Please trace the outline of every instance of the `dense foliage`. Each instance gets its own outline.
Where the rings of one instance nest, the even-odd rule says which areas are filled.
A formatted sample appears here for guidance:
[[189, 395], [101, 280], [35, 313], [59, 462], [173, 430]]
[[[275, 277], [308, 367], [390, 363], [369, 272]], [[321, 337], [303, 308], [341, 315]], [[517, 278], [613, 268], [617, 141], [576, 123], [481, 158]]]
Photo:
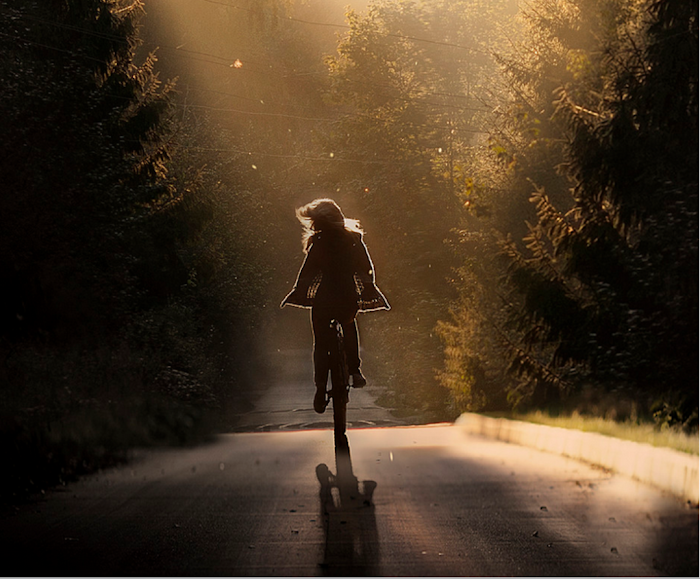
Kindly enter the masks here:
[[[494, 365], [494, 357], [507, 358], [510, 382], [505, 389], [511, 403], [547, 404], [591, 388], [636, 402], [637, 412], [654, 412], [659, 422], [679, 422], [689, 427], [697, 424], [697, 206], [697, 5], [692, 2], [533, 2], [528, 13], [530, 28], [524, 47], [535, 42], [539, 50], [535, 61], [512, 56], [502, 59], [510, 82], [511, 116], [507, 125], [518, 137], [506, 142], [495, 133], [494, 160], [507, 159], [509, 176], [500, 195], [522, 196], [528, 189], [537, 213], [521, 245], [516, 236], [501, 242], [501, 261], [491, 262], [489, 275], [501, 275], [496, 300], [490, 291], [483, 301], [474, 298], [484, 285], [483, 264], [464, 269], [464, 301], [455, 314], [455, 322], [442, 326], [448, 346], [446, 381], [475, 407], [490, 397], [486, 376], [508, 379], [503, 366]], [[494, 223], [504, 235], [517, 233], [498, 220]]]
[[372, 2], [365, 13], [350, 11], [347, 15], [349, 31], [340, 38], [336, 54], [328, 57], [331, 102], [343, 113], [334, 129], [325, 135], [328, 149], [357, 161], [355, 166], [338, 166], [329, 175], [341, 191], [351, 195], [367, 216], [369, 246], [376, 237], [383, 246], [379, 281], [394, 309], [384, 320], [367, 320], [369, 351], [392, 362], [384, 364], [383, 379], [392, 393], [388, 400], [401, 407], [419, 409], [441, 420], [450, 415], [447, 393], [435, 378], [435, 369], [441, 365], [440, 341], [435, 329], [438, 319], [447, 315], [449, 303], [456, 295], [448, 281], [457, 262], [448, 243], [459, 223], [460, 208], [469, 194], [470, 185], [462, 161], [466, 149], [478, 139], [488, 100], [488, 83], [497, 70], [490, 54], [490, 44], [506, 37], [506, 28], [499, 25], [512, 10], [512, 2], [459, 1], [455, 2]]
[[[174, 84], [160, 81], [153, 53], [138, 58], [137, 18], [143, 13], [140, 3], [102, 0], [14, 2], [0, 2], [1, 41], [0, 156], [1, 198], [0, 263], [3, 273], [0, 338], [2, 453], [8, 473], [2, 487], [14, 492], [116, 459], [131, 445], [191, 441], [213, 430], [205, 409], [221, 408], [226, 402], [224, 371], [233, 363], [231, 337], [248, 340], [226, 327], [235, 318], [242, 330], [251, 325], [245, 313], [249, 297], [244, 283], [227, 284], [238, 267], [230, 234], [212, 235], [221, 220], [237, 213], [220, 211], [224, 195], [201, 163], [182, 147], [196, 130], [186, 118], [174, 119], [170, 102]], [[226, 246], [229, 269], [220, 276], [222, 258], [212, 249]]]

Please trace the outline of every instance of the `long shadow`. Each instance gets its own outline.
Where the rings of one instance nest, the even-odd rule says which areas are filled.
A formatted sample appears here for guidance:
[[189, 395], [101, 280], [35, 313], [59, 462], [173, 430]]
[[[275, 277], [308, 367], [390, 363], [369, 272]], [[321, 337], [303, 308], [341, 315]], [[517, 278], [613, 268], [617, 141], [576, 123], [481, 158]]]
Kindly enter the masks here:
[[324, 576], [377, 576], [379, 568], [379, 545], [373, 500], [373, 495], [377, 485], [375, 481], [368, 480], [360, 482], [353, 472], [348, 441], [346, 436], [336, 437], [335, 448], [336, 474], [332, 473], [326, 464], [322, 463], [316, 467], [316, 474], [321, 486], [319, 493], [321, 514], [324, 531], [324, 547], [323, 560], [320, 565]]

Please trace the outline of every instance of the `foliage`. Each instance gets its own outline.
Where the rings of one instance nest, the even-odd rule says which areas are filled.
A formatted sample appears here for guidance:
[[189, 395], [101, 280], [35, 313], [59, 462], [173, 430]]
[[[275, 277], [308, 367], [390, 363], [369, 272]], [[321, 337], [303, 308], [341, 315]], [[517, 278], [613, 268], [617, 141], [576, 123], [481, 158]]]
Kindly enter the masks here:
[[[174, 83], [159, 80], [155, 54], [140, 55], [137, 22], [143, 10], [140, 2], [114, 0], [5, 2], [0, 3], [0, 20], [3, 25], [0, 77], [4, 87], [0, 107], [4, 120], [0, 129], [0, 182], [4, 183], [0, 204], [0, 265], [5, 273], [0, 332], [0, 409], [3, 419], [2, 443], [6, 458], [18, 467], [16, 483], [21, 489], [56, 481], [56, 472], [96, 468], [122, 456], [135, 444], [179, 443], [201, 439], [219, 426], [219, 416], [212, 413], [226, 405], [232, 371], [240, 381], [247, 379], [246, 357], [229, 355], [248, 340], [255, 319], [246, 315], [256, 290], [253, 275], [247, 285], [241, 276], [254, 266], [233, 234], [219, 235], [238, 210], [224, 210], [230, 194], [196, 156], [189, 153], [193, 142], [202, 139], [191, 118], [173, 115]], [[248, 350], [249, 367], [256, 355]]]
[[[507, 64], [516, 114], [508, 126], [519, 136], [494, 151], [496, 163], [506, 156], [509, 174], [503, 193], [521, 198], [528, 182], [537, 217], [520, 243], [503, 239], [504, 304], [492, 307], [490, 316], [503, 331], [515, 331], [518, 341], [504, 344], [515, 380], [510, 387], [511, 402], [546, 402], [590, 382], [611, 391], [634, 393], [650, 401], [681, 397], [686, 426], [697, 420], [696, 362], [697, 329], [697, 6], [689, 2], [577, 2], [553, 3], [545, 0], [531, 4], [532, 38], [539, 43], [536, 63], [521, 59]], [[538, 132], [517, 112], [525, 107], [545, 112], [536, 121]], [[503, 218], [495, 222], [505, 234], [516, 234]], [[555, 153], [549, 162], [541, 152], [544, 147]], [[530, 107], [535, 101], [545, 101], [546, 107]], [[502, 312], [507, 312], [507, 323], [497, 321]]]
[[[6, 87], [3, 97], [2, 172], [5, 189], [2, 201], [2, 265], [9, 274], [9, 299], [4, 305], [5, 335], [20, 336], [41, 332], [49, 338], [73, 338], [119, 324], [137, 290], [133, 279], [140, 277], [150, 292], [157, 293], [156, 283], [178, 284], [183, 273], [170, 267], [174, 279], [153, 279], [148, 275], [172, 260], [172, 245], [164, 251], [153, 251], [153, 235], [145, 234], [143, 224], [150, 219], [157, 221], [177, 196], [164, 179], [167, 155], [162, 138], [168, 127], [164, 123], [170, 86], [163, 86], [153, 72], [154, 57], [149, 56], [141, 67], [133, 63], [136, 5], [117, 11], [108, 3], [95, 1], [84, 3], [38, 3], [24, 7], [6, 2], [2, 14], [15, 41], [6, 38], [2, 70]], [[145, 264], [143, 254], [165, 262]], [[145, 244], [147, 249], [139, 254], [134, 247]]]
[[587, 415], [582, 415], [575, 412], [571, 415], [551, 416], [541, 411], [535, 411], [520, 415], [513, 415], [514, 419], [561, 428], [566, 428], [580, 430], [586, 432], [593, 432], [623, 440], [629, 440], [658, 447], [668, 448], [698, 456], [698, 439], [697, 432], [687, 433], [680, 428], [665, 428], [659, 429], [655, 424], [641, 421], [632, 417], [622, 420], [605, 417], [598, 417]]
[[[160, 364], [158, 353], [152, 349], [133, 351], [125, 343], [103, 340], [100, 344], [87, 349], [81, 345], [50, 349], [40, 346], [19, 348], [4, 360], [2, 382], [13, 389], [3, 391], [0, 447], [7, 474], [0, 484], [0, 503], [16, 500], [58, 484], [66, 484], [82, 474], [117, 464], [127, 459], [134, 448], [161, 445], [191, 444], [208, 440], [219, 420], [212, 403], [212, 391], [203, 383], [180, 384], [173, 392], [173, 382]], [[162, 380], [167, 380], [170, 388], [163, 388]]]
[[499, 18], [510, 10], [510, 2], [487, 3], [476, 1], [446, 2], [435, 0], [420, 2], [394, 1], [371, 2], [366, 12], [347, 12], [348, 32], [339, 41], [336, 54], [327, 58], [331, 81], [328, 97], [341, 113], [338, 123], [324, 135], [328, 150], [355, 161], [351, 166], [336, 164], [329, 169], [328, 181], [337, 183], [339, 193], [364, 210], [370, 248], [377, 246], [379, 281], [393, 307], [386, 319], [367, 321], [369, 351], [395, 360], [384, 377], [394, 394], [392, 403], [424, 410], [439, 418], [452, 412], [445, 405], [445, 391], [435, 379], [434, 370], [440, 363], [440, 342], [434, 327], [455, 295], [446, 281], [456, 263], [447, 242], [458, 223], [459, 208], [470, 193], [470, 185], [464, 177], [463, 152], [478, 136], [479, 122], [486, 109], [488, 75], [496, 71], [488, 47], [505, 32], [498, 28]]

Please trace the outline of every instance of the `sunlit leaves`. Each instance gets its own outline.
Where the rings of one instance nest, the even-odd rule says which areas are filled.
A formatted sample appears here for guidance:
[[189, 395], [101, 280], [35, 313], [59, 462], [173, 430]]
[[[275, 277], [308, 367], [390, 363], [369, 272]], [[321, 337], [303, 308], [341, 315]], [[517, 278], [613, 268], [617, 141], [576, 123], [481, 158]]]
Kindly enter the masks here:
[[[513, 101], [489, 147], [492, 160], [503, 170], [503, 191], [516, 200], [531, 192], [536, 214], [521, 242], [506, 213], [493, 223], [516, 240], [505, 242], [507, 306], [491, 310], [492, 320], [505, 310], [509, 319], [494, 323], [511, 360], [510, 369], [519, 380], [512, 388], [512, 402], [526, 400], [547, 385], [568, 385], [572, 376], [612, 389], [619, 388], [684, 400], [682, 416], [692, 416], [698, 393], [676, 397], [682, 386], [666, 386], [671, 375], [675, 384], [683, 384], [697, 349], [697, 4], [692, 2], [557, 2], [544, 0], [528, 5], [528, 50], [503, 59]], [[516, 331], [506, 340], [503, 333], [508, 326]]]
[[[406, 330], [386, 337], [392, 349], [400, 348], [403, 352], [395, 386], [416, 396], [434, 390], [433, 371], [440, 353], [433, 329], [438, 318], [446, 316], [448, 299], [454, 291], [444, 282], [456, 262], [446, 241], [460, 221], [460, 209], [474, 201], [481, 186], [467, 168], [471, 161], [470, 144], [483, 138], [483, 120], [493, 104], [490, 99], [496, 67], [491, 55], [494, 43], [509, 35], [513, 2], [459, 1], [432, 0], [422, 1], [371, 1], [366, 12], [350, 11], [347, 16], [349, 31], [340, 38], [337, 53], [326, 60], [330, 75], [329, 100], [348, 112], [331, 138], [330, 148], [369, 162], [362, 167], [362, 203], [374, 223], [380, 224], [390, 269], [381, 269], [381, 278], [396, 298], [395, 315], [407, 316], [400, 324]], [[400, 335], [410, 331], [415, 347], [407, 349]], [[431, 404], [444, 405], [443, 400], [434, 400]], [[351, 184], [357, 176], [348, 175]]]

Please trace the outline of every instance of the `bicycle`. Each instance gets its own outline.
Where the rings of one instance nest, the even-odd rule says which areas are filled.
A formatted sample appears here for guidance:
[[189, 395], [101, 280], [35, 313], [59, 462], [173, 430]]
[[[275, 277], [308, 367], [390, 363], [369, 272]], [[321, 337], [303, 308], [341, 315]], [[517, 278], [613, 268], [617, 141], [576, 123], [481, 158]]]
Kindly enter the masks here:
[[345, 438], [347, 414], [347, 405], [349, 401], [350, 381], [350, 375], [347, 362], [342, 325], [335, 319], [330, 323], [334, 336], [333, 344], [330, 351], [330, 361], [331, 389], [326, 391], [326, 404], [333, 400], [334, 430], [336, 441], [342, 442]]

